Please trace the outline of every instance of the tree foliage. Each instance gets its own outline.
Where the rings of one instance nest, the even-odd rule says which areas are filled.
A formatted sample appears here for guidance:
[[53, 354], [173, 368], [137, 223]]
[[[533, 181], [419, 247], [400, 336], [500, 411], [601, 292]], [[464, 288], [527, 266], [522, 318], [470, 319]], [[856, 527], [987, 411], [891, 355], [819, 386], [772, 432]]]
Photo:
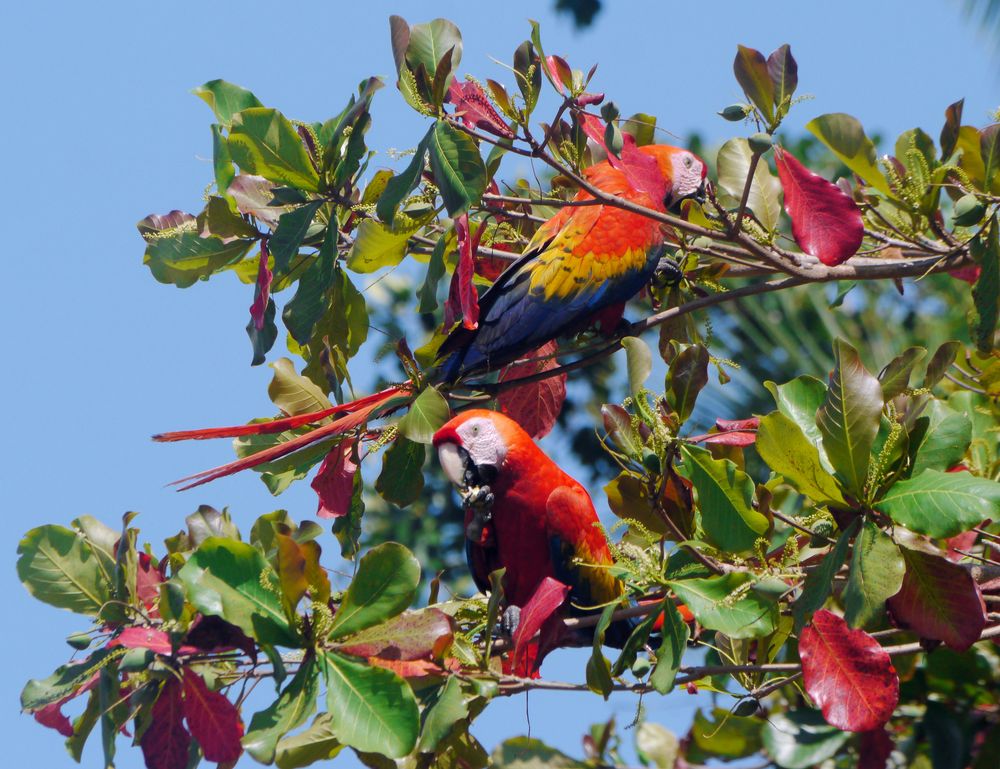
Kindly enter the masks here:
[[[592, 187], [582, 171], [603, 158], [628, 167], [627, 147], [656, 141], [656, 118], [641, 113], [624, 119], [584, 73], [543, 50], [538, 24], [514, 52], [508, 81], [460, 79], [462, 34], [446, 19], [412, 26], [395, 16], [389, 24], [400, 96], [429, 122], [405, 169], [377, 171], [365, 141], [380, 80], [365, 79], [337, 116], [316, 124], [292, 120], [239, 86], [215, 79], [195, 91], [213, 109], [214, 187], [202, 212], [151, 215], [138, 223], [152, 277], [181, 288], [229, 271], [254, 289], [248, 329], [254, 365], [265, 362], [282, 333], [290, 358], [277, 358], [268, 393], [280, 415], [208, 433], [235, 438], [236, 463], [188, 478], [195, 484], [251, 467], [275, 495], [313, 471], [319, 518], [330, 518], [340, 552], [357, 563], [347, 590], [335, 592], [321, 562], [323, 527], [280, 511], [261, 516], [244, 537], [225, 512], [201, 507], [163, 548], [141, 547], [131, 513], [116, 530], [89, 517], [31, 530], [19, 544], [18, 575], [36, 599], [85, 617], [91, 627], [67, 640], [81, 655], [23, 688], [21, 707], [62, 734], [75, 758], [98, 723], [108, 763], [126, 725], [152, 769], [251, 759], [285, 768], [306, 766], [350, 748], [370, 767], [405, 758], [408, 766], [618, 765], [614, 722], [591, 728], [579, 762], [531, 738], [512, 738], [489, 755], [468, 730], [492, 699], [539, 687], [580, 688], [506, 673], [567, 594], [554, 579], [525, 608], [514, 638], [501, 633], [501, 575], [488, 595], [440, 600], [436, 579], [422, 592], [421, 563], [457, 562], [465, 537], [460, 512], [427, 459], [427, 443], [455, 409], [492, 403], [540, 437], [560, 421], [584, 424], [604, 456], [604, 493], [624, 533], [612, 547], [628, 599], [564, 623], [594, 630], [586, 687], [605, 697], [618, 690], [665, 697], [680, 687], [713, 691], [716, 705], [682, 739], [646, 720], [633, 733], [641, 762], [666, 768], [764, 754], [776, 766], [885, 766], [891, 753], [923, 766], [950, 750], [951, 765], [986, 767], [1000, 754], [997, 689], [1000, 585], [1000, 433], [997, 429], [1000, 127], [964, 125], [961, 101], [948, 107], [938, 142], [920, 129], [907, 130], [881, 158], [857, 119], [840, 113], [816, 116], [804, 141], [778, 133], [796, 103], [797, 65], [787, 45], [768, 55], [740, 45], [732, 70], [747, 100], [719, 112], [745, 130], [719, 147], [707, 199], [668, 213], [646, 209]], [[599, 204], [629, 209], [660, 222], [668, 238], [640, 320], [603, 335], [582, 332], [500, 370], [443, 383], [433, 374], [437, 350], [452, 327], [477, 323], [479, 294], [581, 187]], [[908, 313], [936, 291], [970, 305], [965, 344], [930, 324], [938, 342], [885, 351], [870, 342], [882, 300], [906, 281]], [[735, 364], [746, 363], [740, 388], [756, 390], [742, 418], [697, 430], [713, 373], [725, 383]], [[348, 403], [373, 319], [391, 335], [384, 375], [407, 382]], [[260, 675], [275, 679], [275, 700], [257, 713], [245, 713], [241, 685]], [[502, 160], [511, 154], [529, 158], [552, 172], [547, 181], [502, 180]], [[397, 271], [423, 279], [389, 286], [378, 307], [358, 276]], [[612, 620], [637, 617], [631, 636], [611, 660], [600, 642]], [[535, 115], [543, 87], [558, 97], [553, 115]], [[661, 388], [648, 339], [654, 331], [665, 374]], [[566, 413], [567, 398], [597, 402], [592, 412]], [[72, 723], [61, 708], [78, 697], [86, 705]], [[845, 301], [857, 303], [853, 319], [830, 320]], [[365, 461], [381, 470], [372, 485], [361, 477]], [[833, 157], [821, 166], [810, 149], [823, 145]], [[406, 524], [387, 532], [385, 507]], [[687, 651], [707, 649], [705, 663], [691, 664]], [[609, 358], [621, 348], [627, 353], [619, 373]], [[783, 328], [774, 315], [804, 322]], [[825, 283], [840, 291], [824, 301]]]

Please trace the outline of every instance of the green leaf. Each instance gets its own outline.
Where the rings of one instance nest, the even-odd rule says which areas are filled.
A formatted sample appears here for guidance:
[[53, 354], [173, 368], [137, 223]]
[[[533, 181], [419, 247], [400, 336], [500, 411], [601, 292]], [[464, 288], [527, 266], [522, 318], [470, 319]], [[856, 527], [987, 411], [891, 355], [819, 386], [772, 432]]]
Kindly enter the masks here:
[[440, 691], [432, 705], [425, 710], [417, 751], [423, 753], [435, 752], [440, 742], [446, 738], [457, 722], [470, 716], [459, 678], [451, 676]]
[[52, 675], [44, 679], [30, 679], [23, 689], [20, 698], [21, 709], [29, 711], [35, 711], [71, 696], [103, 668], [114, 663], [127, 653], [127, 649], [123, 647], [105, 648], [96, 651], [86, 659], [80, 662], [60, 666]]
[[980, 267], [980, 274], [972, 290], [974, 309], [970, 314], [970, 330], [978, 350], [983, 353], [990, 353], [994, 348], [994, 340], [1000, 316], [1000, 238], [998, 217], [993, 215], [988, 235], [981, 233], [971, 243], [971, 254]]
[[728, 459], [716, 460], [708, 450], [683, 443], [681, 450], [684, 461], [679, 470], [694, 486], [698, 494], [701, 524], [706, 540], [719, 549], [733, 553], [740, 553], [752, 550], [757, 540], [767, 534], [769, 527], [768, 519], [752, 507], [754, 484], [749, 476]]
[[321, 411], [330, 408], [332, 404], [323, 391], [307, 378], [297, 373], [291, 360], [287, 358], [281, 358], [269, 365], [275, 373], [268, 387], [268, 394], [272, 402], [286, 415], [293, 416]]
[[819, 504], [841, 506], [846, 504], [835, 479], [823, 468], [818, 451], [792, 419], [776, 410], [760, 420], [755, 446], [761, 457], [773, 471], [780, 474], [798, 491]]
[[276, 576], [260, 551], [251, 545], [217, 537], [208, 537], [198, 548], [177, 574], [185, 587], [190, 602], [204, 614], [219, 616], [238, 627], [260, 643], [295, 647], [299, 645], [296, 632], [290, 627], [282, 606], [281, 594]]
[[605, 606], [594, 629], [591, 655], [588, 659], [585, 670], [586, 681], [589, 689], [594, 692], [603, 696], [607, 700], [613, 688], [614, 683], [611, 676], [611, 665], [602, 652], [602, 647], [606, 631], [611, 622], [611, 617], [618, 606], [613, 603]]
[[883, 399], [887, 402], [900, 395], [908, 388], [914, 366], [927, 355], [927, 349], [920, 347], [910, 347], [885, 366], [878, 376], [883, 392]]
[[284, 307], [282, 317], [284, 324], [292, 338], [300, 345], [309, 344], [316, 322], [322, 317], [327, 306], [326, 295], [333, 284], [336, 273], [338, 230], [335, 221], [331, 221], [327, 228], [318, 256], [301, 275], [295, 295]]
[[393, 542], [387, 542], [373, 548], [360, 560], [356, 574], [347, 590], [335, 615], [329, 633], [332, 638], [342, 638], [366, 628], [380, 623], [400, 613], [410, 605], [415, 597], [420, 577], [420, 566], [413, 554], [404, 546]]
[[262, 327], [258, 329], [255, 321], [252, 317], [245, 328], [252, 345], [253, 354], [251, 364], [254, 366], [262, 364], [266, 359], [266, 354], [273, 346], [277, 338], [277, 327], [275, 323], [276, 307], [273, 298], [269, 297], [265, 310]]
[[734, 639], [761, 638], [774, 632], [779, 616], [777, 604], [766, 599], [751, 589], [753, 577], [747, 573], [734, 572], [729, 574], [701, 579], [673, 580], [668, 583], [680, 600], [686, 604], [700, 624], [709, 629], [718, 630]]
[[984, 168], [984, 189], [991, 192], [996, 186], [998, 171], [1000, 171], [1000, 123], [993, 123], [980, 131], [980, 147]]
[[217, 193], [229, 201], [233, 200], [228, 193], [229, 186], [235, 177], [235, 171], [228, 145], [228, 141], [221, 125], [215, 123], [211, 125], [213, 150], [213, 167]]
[[826, 399], [816, 415], [816, 422], [822, 435], [823, 445], [834, 468], [843, 478], [848, 490], [859, 496], [864, 493], [872, 446], [878, 430], [883, 403], [881, 386], [878, 380], [865, 369], [856, 350], [839, 338], [834, 345], [835, 370], [831, 373]]
[[246, 254], [255, 241], [248, 239], [238, 239], [227, 242], [216, 236], [200, 237], [194, 228], [193, 220], [191, 224], [168, 231], [163, 231], [152, 237], [147, 237], [147, 244], [143, 260], [157, 281], [183, 288], [191, 286], [199, 279], [204, 279], [240, 261]]
[[810, 121], [805, 127], [830, 149], [848, 168], [862, 178], [870, 186], [890, 197], [894, 197], [887, 180], [878, 167], [874, 145], [866, 135], [860, 122], [852, 116], [844, 113], [834, 113], [823, 115]]
[[513, 57], [513, 68], [518, 86], [524, 99], [526, 116], [530, 116], [536, 105], [541, 89], [542, 72], [547, 68], [542, 66], [540, 58], [531, 41], [527, 40], [518, 46]]
[[937, 385], [943, 377], [945, 373], [955, 361], [958, 354], [962, 348], [962, 344], [955, 340], [950, 340], [941, 344], [935, 352], [928, 364], [922, 387], [931, 388]]
[[325, 313], [314, 325], [311, 338], [303, 353], [309, 362], [302, 373], [323, 389], [330, 389], [331, 367], [338, 382], [342, 382], [346, 375], [346, 365], [334, 366], [336, 355], [330, 355], [328, 350], [338, 353], [346, 361], [355, 355], [367, 338], [369, 327], [369, 317], [364, 296], [354, 285], [345, 270], [336, 269], [330, 286], [323, 300], [326, 304]]
[[669, 533], [668, 527], [653, 506], [653, 502], [645, 478], [628, 471], [624, 471], [603, 487], [611, 509], [619, 518], [637, 521], [652, 532], [665, 535]]
[[897, 523], [917, 533], [936, 538], [948, 538], [970, 529], [988, 518], [1000, 519], [1000, 483], [982, 478], [978, 478], [966, 472], [950, 473], [929, 469], [909, 479], [895, 483], [880, 501], [875, 503], [875, 508], [889, 516]]
[[400, 435], [383, 456], [382, 470], [376, 481], [375, 487], [377, 492], [386, 500], [400, 507], [406, 507], [419, 498], [424, 486], [423, 467], [426, 454], [424, 444], [414, 442]]
[[[433, 76], [445, 55], [450, 51], [451, 55], [451, 71], [456, 70], [460, 63], [462, 55], [462, 39], [460, 31], [456, 25], [447, 19], [439, 18], [430, 22], [415, 25], [409, 29], [409, 41], [405, 54], [405, 60], [414, 71], [421, 64], [429, 78]], [[450, 74], [444, 84], [445, 91], [453, 78]]]
[[863, 627], [875, 619], [884, 615], [886, 600], [897, 593], [902, 585], [905, 567], [900, 550], [893, 540], [871, 521], [866, 521], [855, 539], [850, 567], [850, 573], [843, 595], [845, 610], [845, 620], [853, 627]]
[[418, 312], [422, 314], [434, 312], [438, 306], [437, 293], [439, 284], [446, 272], [444, 257], [447, 241], [447, 236], [441, 236], [436, 243], [428, 262], [426, 277], [419, 293], [419, 305]]
[[431, 444], [434, 433], [450, 418], [450, 411], [447, 400], [432, 386], [427, 386], [417, 397], [411, 405], [409, 411], [399, 420], [398, 427], [400, 434], [418, 443]]
[[352, 560], [359, 550], [359, 542], [361, 534], [361, 523], [365, 510], [362, 473], [358, 472], [355, 476], [350, 509], [348, 515], [335, 519], [332, 530], [341, 546], [341, 554], [344, 559]]
[[431, 169], [448, 213], [453, 217], [465, 212], [471, 205], [478, 202], [485, 191], [488, 181], [486, 169], [475, 141], [465, 133], [445, 122], [440, 120], [434, 125], [429, 144]]
[[760, 52], [752, 48], [738, 45], [738, 52], [734, 61], [734, 73], [739, 84], [750, 101], [754, 104], [769, 123], [773, 122], [775, 117], [775, 103], [774, 84], [768, 72], [766, 60]]
[[622, 647], [621, 651], [611, 670], [611, 675], [616, 677], [621, 675], [633, 665], [639, 652], [645, 647], [650, 633], [656, 620], [662, 612], [672, 605], [672, 600], [666, 597], [659, 602], [656, 608], [652, 611], [637, 624]]
[[205, 207], [196, 219], [196, 230], [201, 237], [216, 236], [226, 241], [236, 238], [254, 238], [258, 237], [258, 231], [242, 216], [232, 210], [228, 201], [222, 197], [214, 195], [209, 197]]
[[285, 734], [302, 725], [315, 710], [319, 684], [319, 671], [314, 657], [306, 658], [292, 679], [273, 703], [267, 708], [254, 714], [249, 725], [249, 729], [242, 739], [243, 748], [259, 763], [270, 764], [274, 762], [278, 742]]
[[823, 558], [818, 567], [808, 573], [804, 582], [802, 592], [793, 605], [793, 613], [797, 632], [810, 621], [813, 614], [824, 605], [831, 593], [834, 583], [834, 577], [844, 563], [856, 525], [842, 532], [835, 545]]
[[[723, 200], [725, 205], [736, 208], [741, 200], [753, 155], [746, 138], [735, 138], [726, 142], [719, 150], [717, 164], [719, 190], [724, 193]], [[747, 202], [748, 207], [769, 232], [773, 232], [780, 224], [781, 210], [780, 196], [782, 189], [779, 180], [771, 175], [766, 162], [760, 160], [756, 167]]]
[[319, 761], [332, 759], [344, 748], [336, 737], [332, 717], [327, 713], [320, 713], [308, 728], [292, 737], [284, 737], [277, 745], [275, 762], [279, 769], [300, 769]]
[[360, 751], [375, 752], [390, 758], [400, 758], [408, 754], [415, 746], [419, 730], [419, 711], [412, 691], [406, 682], [392, 671], [367, 665], [336, 653], [323, 653], [320, 658], [325, 670], [327, 685], [327, 707], [333, 722], [334, 731], [338, 740]]
[[540, 740], [528, 737], [514, 737], [506, 740], [496, 747], [490, 757], [490, 766], [494, 769], [587, 769], [590, 765], [575, 760], [558, 750], [547, 745]]
[[261, 107], [251, 107], [233, 115], [229, 139], [229, 148], [233, 159], [244, 172], [259, 175], [273, 182], [312, 192], [319, 191], [319, 176], [298, 133], [292, 123], [277, 110]]
[[910, 433], [909, 449], [912, 459], [911, 477], [916, 476], [929, 469], [945, 471], [959, 463], [966, 454], [972, 439], [972, 422], [965, 414], [955, 411], [940, 400], [932, 399], [928, 404], [924, 412], [916, 421]]
[[60, 526], [47, 525], [31, 529], [18, 544], [17, 575], [29, 592], [37, 599], [53, 606], [89, 616], [97, 616], [105, 603], [111, 598], [112, 585], [107, 570], [108, 564], [104, 563], [82, 534]]
[[409, 238], [416, 232], [418, 228], [391, 229], [376, 220], [366, 219], [359, 226], [355, 238], [346, 260], [346, 266], [351, 270], [358, 273], [371, 273], [383, 268], [398, 265], [406, 255]]
[[233, 115], [246, 109], [256, 107], [262, 107], [261, 103], [253, 93], [246, 89], [220, 79], [215, 79], [207, 82], [191, 91], [204, 101], [212, 109], [220, 123], [228, 127], [232, 121]]
[[797, 424], [812, 444], [817, 447], [824, 467], [833, 471], [822, 444], [822, 434], [816, 423], [816, 414], [826, 398], [826, 387], [823, 382], [813, 376], [800, 376], [782, 385], [778, 385], [768, 380], [763, 384], [771, 393], [780, 412]]
[[432, 125], [417, 147], [413, 157], [407, 167], [401, 172], [390, 179], [378, 199], [376, 206], [376, 213], [381, 221], [389, 227], [393, 226], [397, 210], [404, 199], [419, 183], [424, 167], [428, 148], [434, 129]]
[[840, 751], [851, 735], [827, 724], [820, 712], [803, 708], [782, 713], [771, 713], [762, 731], [762, 741], [769, 757], [782, 769], [809, 769], [822, 765]]
[[656, 664], [649, 678], [649, 684], [659, 693], [664, 695], [672, 691], [677, 673], [681, 665], [689, 634], [689, 629], [672, 600], [666, 606], [663, 612], [664, 619], [661, 630], [661, 644], [656, 650]]
[[637, 395], [644, 385], [652, 369], [652, 357], [648, 345], [637, 337], [626, 337], [621, 340], [621, 346], [625, 348], [630, 391], [633, 396]]
[[669, 405], [678, 415], [679, 420], [684, 423], [694, 409], [698, 395], [707, 383], [709, 358], [708, 350], [701, 344], [687, 346], [679, 352], [670, 363], [665, 383], [665, 396]]
[[291, 259], [297, 255], [300, 246], [318, 210], [324, 201], [320, 200], [315, 200], [309, 202], [281, 215], [277, 226], [268, 242], [270, 252], [273, 257], [275, 270], [280, 273], [285, 273], [289, 270]]
[[739, 717], [722, 708], [714, 708], [710, 719], [697, 709], [691, 731], [694, 743], [701, 750], [713, 757], [728, 759], [744, 758], [758, 752], [761, 748], [760, 721], [755, 718]]

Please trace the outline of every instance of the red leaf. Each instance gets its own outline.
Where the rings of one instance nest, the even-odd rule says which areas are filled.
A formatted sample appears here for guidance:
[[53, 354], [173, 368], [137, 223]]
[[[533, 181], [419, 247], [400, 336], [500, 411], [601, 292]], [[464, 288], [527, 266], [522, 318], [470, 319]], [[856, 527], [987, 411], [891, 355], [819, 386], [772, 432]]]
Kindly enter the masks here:
[[[501, 412], [518, 422], [532, 438], [542, 438], [550, 432], [562, 409], [566, 396], [567, 375], [563, 373], [513, 387], [501, 392], [497, 398]], [[554, 356], [557, 346], [554, 341], [549, 341], [528, 355], [528, 361], [511, 365], [500, 374], [499, 381], [504, 382], [515, 380], [557, 368], [558, 364]], [[544, 356], [545, 360], [530, 360]]]
[[68, 738], [73, 736], [73, 727], [68, 717], [62, 713], [61, 708], [64, 701], [52, 703], [34, 712], [33, 717], [41, 725], [54, 729], [61, 735]]
[[760, 421], [758, 417], [752, 417], [747, 419], [737, 420], [732, 420], [716, 419], [715, 425], [720, 432], [741, 431], [753, 431], [758, 429]]
[[863, 631], [850, 629], [842, 618], [822, 608], [815, 613], [811, 624], [802, 629], [799, 644], [804, 686], [808, 694], [819, 707], [828, 723], [844, 731], [863, 732], [881, 727], [889, 720], [899, 700], [899, 680], [890, 658], [874, 638]]
[[894, 741], [884, 727], [874, 730], [868, 731], [861, 734], [858, 752], [859, 758], [857, 769], [885, 769], [886, 764], [895, 746]]
[[775, 147], [776, 166], [784, 192], [784, 207], [791, 220], [793, 236], [803, 251], [818, 258], [824, 265], [833, 266], [842, 263], [856, 253], [863, 240], [864, 230], [861, 213], [854, 201], [835, 185], [804, 167], [790, 152]]
[[159, 586], [164, 580], [165, 569], [168, 561], [163, 558], [158, 569], [152, 566], [152, 558], [148, 553], [140, 552], [138, 556], [136, 579], [136, 597], [142, 602], [150, 616], [158, 619]]
[[417, 612], [405, 612], [381, 624], [377, 633], [362, 634], [362, 640], [355, 642], [347, 641], [337, 647], [338, 651], [362, 657], [375, 657], [385, 660], [397, 660], [408, 661], [441, 657], [454, 639], [451, 618], [439, 609], [428, 608]]
[[979, 279], [981, 272], [981, 267], [977, 264], [968, 266], [948, 271], [949, 275], [970, 285], [974, 285]]
[[474, 81], [461, 82], [454, 80], [449, 88], [447, 100], [456, 106], [456, 113], [466, 125], [480, 128], [490, 133], [506, 138], [513, 138], [514, 134], [506, 123], [496, 111], [480, 86]]
[[[546, 577], [538, 586], [526, 605], [521, 608], [519, 623], [513, 638], [513, 651], [511, 667], [515, 675], [525, 677], [533, 673], [541, 661], [539, 654], [536, 660], [535, 655], [529, 654], [532, 644], [532, 639], [561, 606], [569, 592], [569, 587], [551, 577]], [[538, 651], [537, 645], [535, 651], [536, 655]]]
[[220, 617], [212, 615], [199, 615], [192, 624], [184, 640], [197, 650], [214, 652], [239, 649], [252, 659], [256, 659], [256, 649], [254, 641], [245, 634], [240, 628], [227, 622]]
[[[145, 648], [159, 654], [170, 655], [172, 651], [170, 639], [167, 633], [159, 629], [143, 627], [128, 627], [106, 645], [110, 648], [120, 646], [128, 648]], [[198, 650], [191, 648], [192, 652]]]
[[565, 94], [567, 90], [572, 89], [572, 70], [568, 63], [561, 57], [557, 55], [550, 55], [545, 58], [546, 67], [553, 83], [560, 94]]
[[442, 675], [446, 672], [441, 666], [431, 660], [406, 660], [388, 659], [376, 657], [368, 657], [368, 664], [391, 670], [401, 677], [409, 679], [438, 675]]
[[142, 737], [140, 743], [147, 769], [185, 769], [188, 762], [188, 755], [191, 737], [183, 722], [182, 690], [178, 681], [171, 677], [164, 684], [157, 699], [152, 708], [150, 723]]
[[325, 458], [310, 486], [319, 495], [317, 516], [325, 518], [337, 518], [347, 514], [350, 510], [353, 493], [354, 481], [359, 465], [355, 462], [356, 440], [343, 440], [332, 448]]
[[262, 240], [261, 244], [257, 278], [253, 303], [250, 308], [251, 317], [255, 328], [259, 331], [263, 329], [265, 322], [265, 312], [268, 305], [270, 288], [273, 275], [268, 265], [268, 250], [266, 242]]
[[579, 115], [582, 127], [587, 136], [607, 152], [607, 159], [610, 165], [624, 174], [630, 186], [637, 191], [647, 194], [657, 206], [662, 206], [667, 193], [666, 182], [655, 159], [639, 150], [634, 138], [628, 133], [622, 133], [623, 145], [620, 158], [608, 151], [604, 139], [604, 123], [596, 116], [582, 111]]
[[742, 447], [748, 446], [755, 443], [756, 436], [756, 432], [732, 431], [726, 431], [699, 435], [688, 438], [689, 442], [700, 443], [710, 443]]
[[200, 675], [189, 669], [185, 669], [183, 677], [184, 691], [184, 714], [192, 734], [198, 742], [206, 759], [218, 763], [237, 761], [242, 752], [241, 739], [245, 731], [238, 710], [223, 694], [209, 690]]
[[445, 310], [444, 322], [446, 327], [451, 326], [460, 313], [463, 326], [469, 330], [475, 330], [478, 326], [479, 310], [478, 295], [473, 282], [475, 267], [473, 255], [478, 248], [483, 231], [483, 226], [474, 234], [470, 236], [468, 213], [455, 218], [455, 227], [458, 240], [459, 254], [458, 264], [453, 274]]
[[[957, 535], [946, 540], [948, 560], [957, 563], [967, 556], [957, 551], [969, 551], [974, 544], [978, 536], [978, 532], [971, 530]], [[952, 472], [953, 470], [947, 471]]]
[[888, 600], [888, 606], [897, 622], [903, 627], [912, 629], [922, 637], [940, 641], [959, 652], [967, 650], [978, 639], [987, 622], [985, 606], [978, 586], [968, 570], [939, 556], [915, 550], [903, 549], [902, 553], [906, 564], [906, 570], [900, 591]]

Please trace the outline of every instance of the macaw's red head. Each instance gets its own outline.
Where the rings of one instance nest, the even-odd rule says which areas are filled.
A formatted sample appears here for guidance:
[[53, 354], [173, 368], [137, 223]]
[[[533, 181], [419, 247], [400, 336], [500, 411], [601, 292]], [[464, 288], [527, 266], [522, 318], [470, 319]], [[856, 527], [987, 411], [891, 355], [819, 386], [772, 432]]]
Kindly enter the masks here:
[[440, 463], [447, 476], [457, 487], [464, 488], [475, 485], [488, 485], [493, 482], [503, 465], [511, 448], [519, 444], [531, 444], [531, 438], [516, 422], [500, 413], [481, 409], [464, 411], [441, 427], [433, 437], [433, 445], [437, 450]]
[[667, 145], [646, 145], [639, 148], [640, 152], [652, 156], [656, 161], [662, 174], [667, 181], [667, 189], [663, 207], [670, 209], [681, 200], [688, 198], [704, 199], [705, 183], [707, 172], [707, 167], [703, 160], [689, 150]]

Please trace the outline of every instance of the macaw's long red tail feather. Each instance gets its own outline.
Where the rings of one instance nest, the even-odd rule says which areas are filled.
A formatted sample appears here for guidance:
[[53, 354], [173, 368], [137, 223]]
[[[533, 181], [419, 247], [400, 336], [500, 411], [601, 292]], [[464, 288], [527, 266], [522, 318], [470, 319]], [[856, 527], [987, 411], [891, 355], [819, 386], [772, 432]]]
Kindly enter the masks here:
[[373, 403], [379, 403], [402, 391], [401, 386], [395, 386], [350, 402], [319, 411], [257, 423], [226, 427], [200, 429], [162, 433], [152, 436], [153, 441], [170, 442], [186, 440], [197, 440], [277, 433], [314, 423], [333, 415], [347, 413], [352, 413]]
[[[186, 490], [235, 473], [274, 461], [325, 439], [335, 437], [361, 426], [380, 410], [390, 410], [403, 404], [394, 402], [409, 394], [408, 384], [385, 389], [376, 394], [334, 408], [332, 413], [340, 413], [344, 415], [329, 423], [284, 442], [221, 466], [174, 481], [170, 485], [185, 484], [177, 490]], [[238, 428], [218, 428], [213, 430], [188, 431], [197, 435], [185, 435], [181, 433], [169, 433], [168, 436], [184, 436], [165, 440], [181, 440], [187, 437], [198, 439], [206, 437], [230, 437], [241, 435], [279, 432], [279, 429], [252, 430], [237, 432], [230, 432]], [[268, 427], [281, 422], [284, 430], [311, 423], [331, 414], [331, 409], [321, 412], [242, 427], [257, 428]], [[215, 433], [207, 436], [203, 433]]]

